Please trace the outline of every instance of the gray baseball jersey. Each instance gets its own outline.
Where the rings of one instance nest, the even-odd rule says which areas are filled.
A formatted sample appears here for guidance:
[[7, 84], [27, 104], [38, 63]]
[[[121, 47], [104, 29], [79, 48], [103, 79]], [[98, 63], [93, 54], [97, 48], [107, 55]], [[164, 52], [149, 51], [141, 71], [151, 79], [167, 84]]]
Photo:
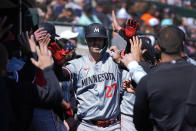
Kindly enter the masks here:
[[108, 119], [116, 118], [119, 114], [120, 110], [119, 102], [120, 94], [120, 88], [122, 85], [121, 76], [122, 74], [120, 69], [119, 69], [117, 64], [113, 61], [108, 52], [106, 52], [103, 57], [102, 60], [97, 63], [95, 63], [91, 62], [87, 54], [78, 59], [75, 59], [69, 62], [70, 64], [66, 66], [66, 70], [67, 68], [70, 73], [71, 78], [73, 81], [73, 87], [75, 91], [78, 104], [77, 108], [78, 110], [77, 114], [80, 119], [88, 120], [97, 119], [103, 120]]
[[[128, 91], [123, 91], [123, 94], [120, 106], [120, 111], [124, 114], [132, 116], [133, 114], [133, 107], [135, 100], [135, 95], [131, 93], [126, 92]], [[123, 70], [122, 80], [131, 80], [131, 78], [129, 72], [128, 72], [125, 70]]]

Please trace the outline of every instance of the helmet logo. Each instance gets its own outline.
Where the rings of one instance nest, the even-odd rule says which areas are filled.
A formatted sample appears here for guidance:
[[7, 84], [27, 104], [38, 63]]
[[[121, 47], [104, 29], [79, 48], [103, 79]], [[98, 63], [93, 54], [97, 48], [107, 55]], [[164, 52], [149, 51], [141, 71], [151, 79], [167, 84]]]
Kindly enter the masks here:
[[95, 27], [94, 32], [99, 32], [99, 28], [97, 27]]

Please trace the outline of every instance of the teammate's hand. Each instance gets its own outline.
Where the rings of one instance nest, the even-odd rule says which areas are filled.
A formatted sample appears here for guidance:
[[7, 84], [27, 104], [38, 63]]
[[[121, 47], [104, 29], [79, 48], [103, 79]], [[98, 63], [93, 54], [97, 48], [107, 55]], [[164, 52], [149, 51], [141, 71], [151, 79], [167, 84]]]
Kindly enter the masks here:
[[32, 36], [31, 34], [30, 38], [28, 32], [26, 32], [26, 36], [28, 40], [28, 42], [31, 52], [36, 52], [36, 44], [34, 38], [33, 34]]
[[[29, 40], [30, 41], [29, 35], [27, 30], [26, 33], [22, 32], [21, 34], [17, 35], [17, 39], [19, 42], [22, 48], [22, 51], [26, 53], [32, 52], [31, 51]], [[33, 52], [37, 51], [36, 50], [35, 48]]]
[[133, 18], [129, 18], [131, 19], [127, 19], [129, 20], [127, 21], [125, 29], [123, 28], [120, 29], [124, 32], [124, 33], [127, 38], [129, 39], [133, 36], [136, 35], [136, 32], [139, 26], [139, 23]]
[[55, 42], [51, 43], [51, 45], [49, 47], [50, 51], [51, 50], [53, 58], [54, 58], [55, 63], [59, 65], [63, 65], [66, 61], [66, 55], [68, 54], [69, 50], [67, 49], [65, 50], [60, 48], [58, 44]]
[[39, 45], [47, 46], [48, 48], [48, 45], [51, 39], [50, 40], [51, 35], [49, 33], [44, 37], [43, 38], [43, 39], [39, 41]]
[[31, 58], [31, 60], [34, 65], [42, 70], [43, 70], [48, 67], [52, 65], [54, 63], [52, 57], [51, 53], [47, 46], [47, 44], [41, 44], [38, 46], [36, 46], [36, 50], [38, 57], [38, 61], [37, 61], [33, 58]]
[[115, 13], [113, 9], [112, 12], [112, 16], [113, 22], [112, 23], [113, 31], [115, 32], [119, 32], [121, 28], [116, 19]]
[[70, 103], [66, 102], [67, 101], [62, 100], [61, 104], [65, 110], [66, 114], [70, 116], [71, 117], [73, 117], [73, 112], [70, 106]]
[[65, 120], [63, 121], [65, 128], [66, 126], [67, 131], [71, 130], [70, 129], [70, 128], [67, 122]]
[[144, 49], [143, 52], [141, 48], [142, 48], [142, 40], [137, 37], [139, 36], [133, 36], [132, 39], [129, 40], [131, 45], [131, 52], [135, 57], [138, 62], [141, 61], [142, 54], [146, 52], [148, 50]]
[[131, 81], [129, 80], [123, 80], [123, 89], [130, 93], [131, 93], [135, 94], [135, 90], [131, 84]]
[[121, 59], [119, 51], [117, 47], [115, 46], [111, 46], [110, 49], [110, 55], [113, 59], [115, 62], [119, 64]]
[[134, 55], [130, 53], [128, 54], [124, 54], [126, 55], [122, 56], [121, 62], [127, 67], [130, 62], [136, 61], [136, 59]]
[[36, 41], [37, 41], [40, 42], [38, 41], [45, 39], [43, 38], [47, 35], [47, 31], [43, 29], [45, 28], [38, 28], [34, 33], [34, 34]]

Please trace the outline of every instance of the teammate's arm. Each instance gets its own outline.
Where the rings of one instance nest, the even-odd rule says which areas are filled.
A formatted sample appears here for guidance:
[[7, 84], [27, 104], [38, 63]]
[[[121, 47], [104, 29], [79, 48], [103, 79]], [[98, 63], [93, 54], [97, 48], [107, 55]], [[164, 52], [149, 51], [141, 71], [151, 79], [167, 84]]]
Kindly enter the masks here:
[[137, 60], [134, 55], [130, 53], [131, 54], [126, 54], [124, 57], [123, 55], [121, 59], [120, 54], [116, 46], [112, 46], [111, 48], [110, 46], [110, 52], [111, 50], [110, 54], [114, 61], [118, 64], [122, 63], [128, 68], [129, 72], [132, 77], [132, 78], [136, 83], [140, 83], [139, 82], [143, 76], [144, 77], [146, 74], [146, 73], [143, 69], [138, 63], [136, 60]]
[[33, 58], [31, 58], [32, 63], [37, 67], [43, 71], [44, 79], [45, 77], [47, 85], [43, 88], [43, 87], [38, 86], [35, 88], [30, 88], [33, 90], [31, 94], [34, 95], [35, 93], [36, 97], [37, 95], [36, 100], [39, 100], [35, 103], [38, 105], [43, 105], [47, 106], [56, 105], [60, 104], [63, 98], [63, 96], [61, 88], [60, 89], [58, 81], [57, 79], [52, 68], [53, 68], [53, 62], [54, 64], [51, 54], [52, 53], [48, 50], [47, 45], [48, 44], [42, 45], [44, 44], [40, 44], [40, 46], [36, 46], [36, 51], [38, 56], [38, 60], [37, 61]]
[[140, 83], [139, 82], [141, 79], [142, 78], [146, 75], [146, 73], [143, 69], [138, 63], [136, 60], [136, 58], [132, 55], [134, 54], [129, 53], [128, 55], [127, 53], [124, 57], [123, 55], [121, 60], [126, 67], [128, 68], [129, 72], [132, 77], [132, 78], [136, 83]]
[[70, 70], [65, 67], [62, 67], [62, 70], [61, 70], [63, 74], [63, 79], [64, 81], [68, 81], [71, 80], [71, 72], [69, 71]]
[[146, 90], [147, 86], [146, 88], [147, 83], [146, 76], [145, 78], [141, 80], [141, 81], [138, 85], [136, 89], [136, 97], [134, 106], [133, 121], [137, 130], [140, 131], [145, 131], [152, 130], [152, 124], [149, 118], [150, 113], [147, 100], [147, 94]]

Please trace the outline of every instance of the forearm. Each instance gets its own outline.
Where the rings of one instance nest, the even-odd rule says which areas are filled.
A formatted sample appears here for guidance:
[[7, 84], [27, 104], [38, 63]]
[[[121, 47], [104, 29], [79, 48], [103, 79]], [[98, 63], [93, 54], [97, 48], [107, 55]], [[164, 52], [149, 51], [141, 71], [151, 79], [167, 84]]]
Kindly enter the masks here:
[[119, 30], [118, 34], [125, 40], [127, 41], [127, 37], [125, 35], [124, 31], [120, 30]]
[[56, 77], [52, 66], [50, 66], [43, 70], [44, 77], [46, 81], [46, 86], [44, 87], [37, 86], [39, 101], [41, 104], [42, 105], [50, 106], [59, 105], [61, 104], [63, 97], [63, 92], [61, 87], [60, 89], [59, 82]]
[[143, 69], [138, 63], [139, 62], [133, 61], [129, 63], [127, 67], [131, 76], [132, 76], [132, 79], [138, 84], [142, 78], [146, 75], [146, 73]]
[[64, 78], [63, 79], [64, 81], [68, 81], [71, 80], [71, 73], [66, 67], [62, 67], [61, 70], [63, 74]]
[[65, 81], [69, 81], [70, 80], [70, 76], [69, 71], [64, 68], [64, 66], [62, 69], [62, 66], [54, 65], [54, 70], [57, 77], [60, 82]]

